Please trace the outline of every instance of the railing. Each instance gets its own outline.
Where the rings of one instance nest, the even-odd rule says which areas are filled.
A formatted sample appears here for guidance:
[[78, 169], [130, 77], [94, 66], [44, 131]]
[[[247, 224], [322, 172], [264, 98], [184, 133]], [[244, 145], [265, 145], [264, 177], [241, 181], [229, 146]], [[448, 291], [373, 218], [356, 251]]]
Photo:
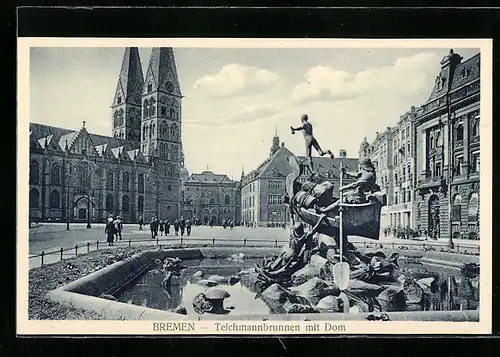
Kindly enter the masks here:
[[[239, 238], [241, 239], [221, 238], [194, 238], [181, 236], [177, 237], [149, 239], [132, 239], [112, 242], [114, 245], [131, 247], [132, 243], [150, 243], [155, 246], [161, 246], [160, 242], [167, 242], [169, 246], [177, 244], [197, 246], [210, 244], [214, 246], [218, 243], [223, 246], [254, 247], [279, 247], [279, 244], [284, 244], [290, 242], [287, 240], [279, 240], [277, 239], [269, 241], [259, 239]], [[99, 250], [100, 246], [105, 245], [107, 248], [106, 241], [96, 241], [78, 245], [68, 248], [61, 247], [60, 249], [47, 252], [43, 251], [41, 253], [29, 256], [29, 259], [40, 258], [40, 266], [44, 266], [46, 257], [56, 255], [59, 259], [54, 262], [66, 259], [64, 252], [75, 252], [69, 258], [77, 257], [80, 255], [88, 253], [92, 250]], [[418, 249], [427, 250], [438, 247], [447, 248], [447, 243], [427, 241], [423, 242], [384, 242], [376, 241], [370, 242], [366, 241], [364, 242], [351, 242], [358, 247], [371, 248], [383, 248], [396, 249], [402, 246], [409, 247], [414, 247]], [[455, 239], [455, 251], [459, 253], [479, 253], [479, 245], [459, 244]]]

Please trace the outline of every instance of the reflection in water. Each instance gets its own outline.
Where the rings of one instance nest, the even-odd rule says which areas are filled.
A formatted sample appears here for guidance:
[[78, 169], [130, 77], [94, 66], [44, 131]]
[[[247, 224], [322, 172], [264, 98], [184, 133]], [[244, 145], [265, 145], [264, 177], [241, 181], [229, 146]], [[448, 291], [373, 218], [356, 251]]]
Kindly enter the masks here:
[[[118, 301], [163, 310], [170, 310], [182, 306], [186, 308], [188, 315], [197, 315], [192, 304], [194, 297], [198, 294], [206, 291], [207, 287], [197, 284], [200, 278], [192, 277], [194, 273], [200, 270], [204, 273], [202, 279], [206, 279], [212, 275], [217, 275], [225, 277], [237, 276], [240, 271], [255, 267], [260, 260], [246, 260], [242, 262], [228, 261], [224, 259], [187, 260], [181, 263], [188, 268], [180, 272], [180, 276], [172, 276], [170, 289], [163, 289], [162, 284], [165, 274], [161, 271], [161, 267], [154, 267], [116, 294]], [[421, 303], [395, 307], [392, 311], [410, 310], [415, 311], [462, 310], [479, 309], [479, 278], [469, 278], [462, 276], [459, 270], [448, 268], [427, 265], [402, 259], [399, 263], [401, 268], [406, 276], [417, 280], [434, 276], [435, 280], [431, 288], [427, 290]], [[224, 300], [224, 308], [234, 307], [229, 315], [261, 314], [265, 315], [273, 312], [262, 299], [255, 299], [256, 288], [243, 281], [230, 286], [228, 283], [217, 285], [232, 295]], [[372, 305], [373, 298], [362, 294], [356, 294], [356, 298]]]
[[[207, 279], [211, 275], [220, 275], [228, 278], [237, 275], [241, 270], [253, 268], [257, 261], [248, 259], [244, 262], [237, 262], [220, 259], [206, 259], [204, 260], [194, 260], [181, 262], [188, 268], [182, 271], [180, 277], [172, 277], [171, 286], [168, 292], [161, 287], [165, 274], [160, 270], [158, 275], [151, 271], [158, 268], [155, 267], [141, 276], [129, 285], [123, 288], [121, 292], [116, 294], [118, 301], [163, 310], [174, 309], [180, 305], [186, 308], [188, 315], [197, 315], [192, 304], [194, 298], [197, 294], [205, 292], [207, 288], [196, 283], [201, 279], [191, 276], [198, 270], [203, 271], [203, 279]], [[232, 285], [219, 283], [218, 287], [227, 291], [231, 296], [224, 300], [224, 308], [235, 306], [230, 312], [231, 315], [248, 314], [267, 314], [271, 312], [268, 307], [261, 299], [255, 299], [255, 293], [238, 283]]]

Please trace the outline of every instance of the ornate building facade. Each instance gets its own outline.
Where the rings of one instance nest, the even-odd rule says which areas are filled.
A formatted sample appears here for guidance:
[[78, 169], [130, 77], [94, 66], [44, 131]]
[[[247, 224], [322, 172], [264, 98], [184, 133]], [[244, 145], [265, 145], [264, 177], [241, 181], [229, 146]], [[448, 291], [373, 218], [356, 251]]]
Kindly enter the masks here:
[[[451, 52], [441, 60], [441, 69], [429, 98], [418, 114], [415, 125], [417, 150], [416, 170], [417, 180], [416, 192], [417, 224], [422, 228], [441, 236], [446, 236], [451, 223], [452, 238], [461, 238], [477, 239], [479, 235], [479, 193], [480, 181], [479, 177], [480, 93], [480, 53], [463, 62], [461, 55]], [[448, 192], [451, 184], [451, 196]]]
[[226, 174], [216, 174], [210, 171], [205, 171], [199, 174], [191, 174], [184, 184], [184, 201], [183, 216], [186, 218], [194, 218], [199, 220], [204, 224], [211, 222], [215, 225], [220, 225], [224, 221], [231, 220], [238, 224], [241, 220], [240, 215], [241, 211], [240, 204], [241, 200], [239, 183], [230, 179]]
[[[245, 176], [242, 172], [241, 187], [241, 217], [243, 225], [260, 226], [278, 226], [288, 222], [288, 207], [283, 201], [286, 190], [285, 185], [286, 176], [292, 172], [287, 158], [294, 154], [285, 147], [284, 143], [280, 143], [279, 137], [275, 133], [270, 151], [270, 156], [256, 169]], [[338, 198], [339, 181], [340, 175], [339, 171], [341, 161], [347, 171], [355, 171], [358, 167], [358, 159], [347, 157], [345, 150], [340, 150], [339, 157], [332, 159], [325, 157], [313, 157], [314, 168], [318, 173], [334, 184], [334, 195]], [[299, 178], [299, 182], [305, 182], [310, 173], [306, 172]], [[299, 160], [305, 160], [304, 156], [299, 156]], [[344, 183], [353, 182], [349, 178]]]
[[145, 78], [143, 75], [138, 48], [126, 48], [112, 105], [112, 137], [90, 134], [84, 126], [76, 131], [34, 123], [30, 123], [30, 189], [29, 194], [30, 220], [102, 221], [110, 213], [122, 216], [124, 222], [135, 222], [141, 215], [146, 219], [156, 216], [173, 220], [181, 215], [181, 171], [184, 165], [182, 152], [181, 131], [181, 103], [182, 97], [172, 48], [153, 48]]

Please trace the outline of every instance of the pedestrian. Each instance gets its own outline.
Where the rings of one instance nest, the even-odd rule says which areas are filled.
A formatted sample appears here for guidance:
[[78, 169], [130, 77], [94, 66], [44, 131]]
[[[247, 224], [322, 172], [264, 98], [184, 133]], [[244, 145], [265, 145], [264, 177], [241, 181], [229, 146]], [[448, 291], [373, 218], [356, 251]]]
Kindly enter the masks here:
[[230, 228], [232, 231], [234, 227], [234, 223], [231, 219], [230, 224]]
[[185, 230], [186, 222], [182, 215], [179, 223], [179, 226], [181, 234], [182, 237], [183, 235]]
[[108, 219], [105, 228], [105, 232], [107, 239], [108, 246], [112, 246], [114, 238], [115, 230], [114, 222], [112, 217], [108, 217]]
[[152, 239], [154, 239], [156, 235], [156, 229], [158, 229], [154, 226], [156, 226], [156, 222], [154, 217], [153, 216], [150, 222], [150, 227], [151, 235]]
[[159, 225], [160, 236], [162, 236], [165, 228], [165, 222], [162, 220], [160, 220]]
[[179, 221], [176, 219], [174, 222], [174, 227], [175, 235], [178, 236], [179, 228]]
[[165, 235], [166, 237], [169, 233], [170, 235], [170, 223], [168, 219], [166, 219], [165, 222]]
[[120, 242], [122, 239], [121, 233], [122, 231], [123, 226], [120, 215], [119, 217], [118, 215], [114, 221], [115, 230], [116, 238], [117, 241], [119, 237]]
[[210, 220], [209, 222], [209, 226], [212, 227], [213, 227], [214, 222], [212, 221], [214, 220]]
[[154, 236], [157, 237], [158, 235], [159, 225], [159, 221], [157, 217], [156, 216], [154, 217], [155, 223], [155, 232]]
[[191, 230], [191, 222], [188, 218], [186, 221], [186, 231], [188, 236], [190, 236]]
[[226, 229], [227, 225], [226, 220], [223, 220], [222, 223], [223, 228]]
[[139, 230], [143, 230], [144, 220], [142, 215], [141, 215], [138, 220], [139, 228]]

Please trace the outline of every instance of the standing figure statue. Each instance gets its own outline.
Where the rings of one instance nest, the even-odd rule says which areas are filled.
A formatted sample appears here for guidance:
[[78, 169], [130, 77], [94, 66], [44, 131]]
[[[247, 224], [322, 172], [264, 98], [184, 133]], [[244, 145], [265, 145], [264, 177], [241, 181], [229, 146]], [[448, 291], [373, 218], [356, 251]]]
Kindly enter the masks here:
[[321, 157], [327, 154], [333, 159], [334, 157], [333, 153], [329, 150], [323, 151], [320, 146], [316, 139], [313, 135], [313, 130], [312, 125], [308, 122], [308, 118], [307, 114], [303, 114], [301, 118], [302, 126], [297, 128], [290, 127], [293, 135], [297, 131], [303, 131], [306, 147], [306, 156], [311, 173], [315, 173], [313, 166], [312, 155], [312, 148], [313, 146]]

